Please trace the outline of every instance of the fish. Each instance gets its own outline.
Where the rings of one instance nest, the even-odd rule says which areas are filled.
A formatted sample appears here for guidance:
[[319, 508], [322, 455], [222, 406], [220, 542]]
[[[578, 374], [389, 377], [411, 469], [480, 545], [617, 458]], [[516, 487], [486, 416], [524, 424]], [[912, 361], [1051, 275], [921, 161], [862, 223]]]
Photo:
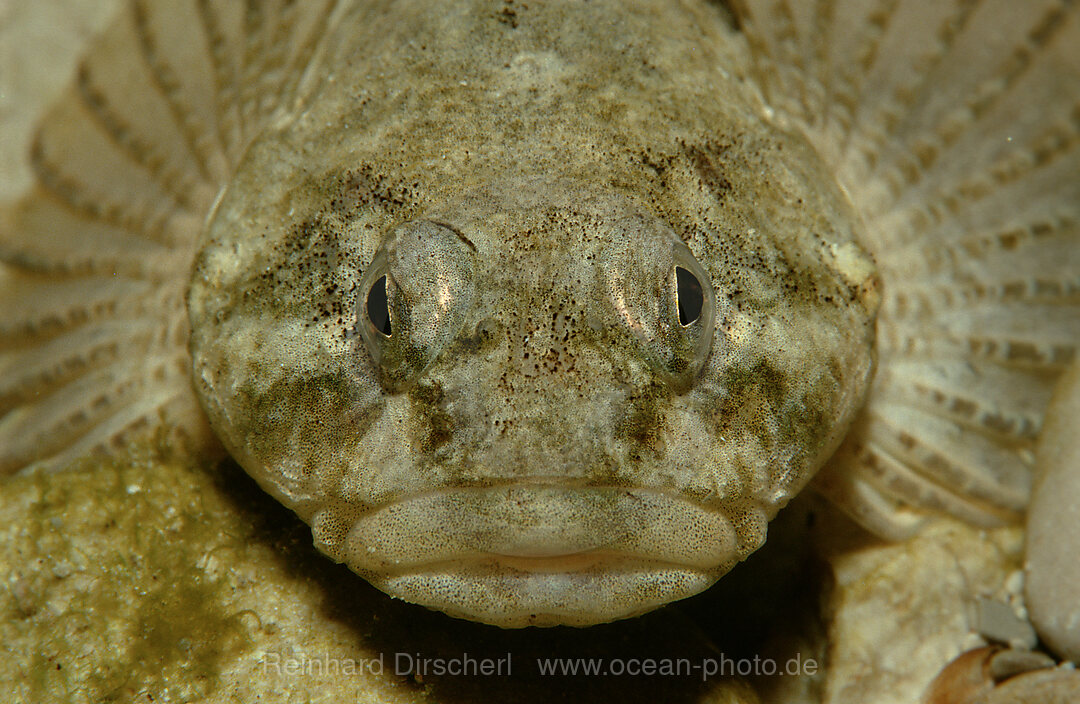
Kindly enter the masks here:
[[0, 475], [60, 471], [91, 453], [120, 453], [136, 438], [158, 436], [196, 457], [232, 456], [261, 487], [310, 525], [316, 547], [393, 597], [503, 628], [594, 624], [635, 616], [707, 588], [765, 542], [769, 521], [802, 490], [820, 492], [876, 535], [902, 540], [939, 513], [989, 527], [1021, 520], [1030, 492], [1034, 447], [1055, 378], [1075, 360], [1080, 318], [1077, 216], [1080, 209], [1080, 20], [1072, 2], [726, 2], [454, 3], [433, 12], [431, 2], [136, 0], [79, 64], [72, 86], [39, 126], [29, 156], [36, 183], [25, 197], [0, 211]]

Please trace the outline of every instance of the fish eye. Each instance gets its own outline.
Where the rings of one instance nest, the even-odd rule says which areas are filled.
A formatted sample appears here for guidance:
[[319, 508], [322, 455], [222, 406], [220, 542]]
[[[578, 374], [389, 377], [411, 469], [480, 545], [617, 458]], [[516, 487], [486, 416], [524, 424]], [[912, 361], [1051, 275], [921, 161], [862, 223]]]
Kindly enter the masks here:
[[675, 266], [677, 303], [680, 323], [683, 327], [689, 326], [700, 318], [704, 302], [702, 284], [694, 274], [685, 268]]
[[386, 288], [387, 282], [384, 274], [371, 287], [367, 295], [366, 309], [369, 321], [376, 330], [385, 337], [391, 337], [392, 329], [388, 298]]
[[620, 239], [603, 254], [601, 270], [607, 295], [616, 320], [640, 345], [650, 366], [679, 394], [690, 389], [709, 356], [715, 334], [718, 301], [708, 273], [684, 242], [664, 222], [631, 220], [618, 232]]
[[369, 264], [359, 283], [355, 311], [360, 334], [370, 359], [381, 369], [383, 381], [387, 388], [399, 390], [415, 382], [454, 336], [473, 306], [473, 268], [472, 255], [468, 242], [454, 230], [434, 222], [420, 220], [405, 223], [390, 232]]

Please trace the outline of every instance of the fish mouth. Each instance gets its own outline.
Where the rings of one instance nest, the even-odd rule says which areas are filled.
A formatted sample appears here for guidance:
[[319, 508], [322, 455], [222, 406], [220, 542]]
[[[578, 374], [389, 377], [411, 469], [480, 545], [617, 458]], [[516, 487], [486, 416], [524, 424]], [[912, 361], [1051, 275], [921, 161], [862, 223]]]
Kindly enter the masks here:
[[745, 523], [716, 508], [707, 507], [676, 494], [653, 489], [614, 487], [569, 487], [517, 484], [511, 486], [442, 489], [407, 497], [362, 515], [353, 525], [338, 552], [344, 562], [388, 594], [456, 616], [508, 628], [536, 625], [590, 625], [633, 616], [704, 590], [748, 552], [736, 526]]

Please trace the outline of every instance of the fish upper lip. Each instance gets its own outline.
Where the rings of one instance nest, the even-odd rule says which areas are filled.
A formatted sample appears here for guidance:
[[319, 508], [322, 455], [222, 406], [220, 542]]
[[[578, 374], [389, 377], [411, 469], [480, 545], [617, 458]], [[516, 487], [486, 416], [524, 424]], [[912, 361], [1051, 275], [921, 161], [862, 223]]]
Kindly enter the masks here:
[[601, 562], [667, 565], [696, 570], [709, 570], [742, 556], [741, 541], [734, 523], [723, 510], [704, 506], [672, 492], [648, 488], [571, 486], [529, 482], [487, 487], [450, 488], [413, 494], [364, 513], [353, 524], [340, 547], [345, 560], [356, 571], [388, 575], [440, 569], [470, 569], [482, 563], [509, 569], [552, 571], [561, 565], [569, 569], [584, 569]]

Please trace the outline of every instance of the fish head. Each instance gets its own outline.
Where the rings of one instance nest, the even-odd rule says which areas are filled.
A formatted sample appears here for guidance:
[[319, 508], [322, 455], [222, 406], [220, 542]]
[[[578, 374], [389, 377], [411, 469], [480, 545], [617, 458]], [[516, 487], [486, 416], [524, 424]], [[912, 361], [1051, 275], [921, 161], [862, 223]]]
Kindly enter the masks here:
[[856, 242], [858, 223], [847, 200], [809, 145], [767, 122], [733, 125], [723, 140], [684, 124], [606, 138], [584, 127], [576, 137], [548, 135], [551, 124], [501, 143], [449, 127], [400, 120], [378, 131], [369, 117], [364, 130], [323, 119], [298, 119], [254, 144], [211, 217], [188, 294], [195, 386], [212, 425], [236, 459], [260, 484], [311, 525], [317, 547], [391, 595], [466, 618], [504, 626], [591, 624], [632, 616], [703, 590], [764, 542], [768, 522], [806, 483], [840, 442], [872, 378], [877, 281], [873, 262]]

